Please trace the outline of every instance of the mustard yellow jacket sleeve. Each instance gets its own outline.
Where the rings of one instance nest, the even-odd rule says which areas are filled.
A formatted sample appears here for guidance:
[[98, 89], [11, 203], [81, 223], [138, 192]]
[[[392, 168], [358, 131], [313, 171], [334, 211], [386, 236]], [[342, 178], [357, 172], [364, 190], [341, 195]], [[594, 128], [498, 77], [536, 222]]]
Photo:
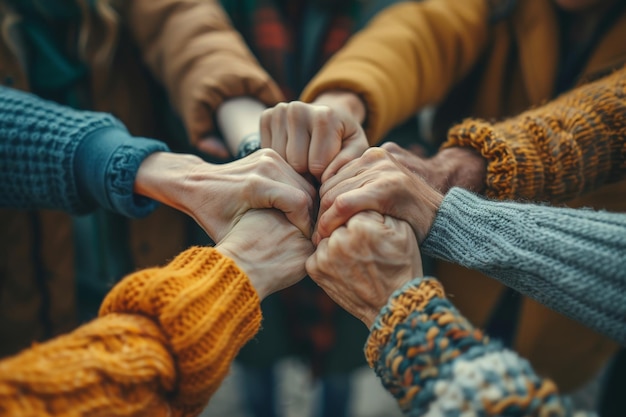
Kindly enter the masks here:
[[467, 73], [483, 51], [487, 42], [489, 9], [486, 0], [427, 0], [420, 2], [407, 2], [385, 9], [363, 30], [354, 36], [350, 42], [334, 56], [306, 88], [301, 97], [303, 101], [312, 101], [323, 92], [333, 90], [346, 90], [356, 93], [364, 100], [367, 110], [365, 125], [366, 132], [371, 144], [377, 143], [387, 131], [425, 105], [438, 102], [463, 75]]
[[164, 85], [175, 108], [181, 116], [193, 143], [214, 128], [214, 112], [223, 101], [229, 98], [241, 96], [251, 96], [270, 106], [282, 100], [281, 92], [271, 78], [260, 66], [237, 31], [232, 27], [229, 19], [217, 0], [134, 0], [125, 2], [123, 8], [124, 19], [140, 50], [144, 60], [156, 78]]

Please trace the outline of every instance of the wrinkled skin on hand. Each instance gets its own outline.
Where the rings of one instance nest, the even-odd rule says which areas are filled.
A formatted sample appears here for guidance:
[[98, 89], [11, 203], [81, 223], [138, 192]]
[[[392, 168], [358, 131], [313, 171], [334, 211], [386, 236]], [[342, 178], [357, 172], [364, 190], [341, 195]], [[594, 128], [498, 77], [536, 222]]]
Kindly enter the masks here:
[[357, 213], [370, 210], [406, 221], [411, 225], [419, 242], [423, 241], [431, 226], [444, 196], [396, 160], [392, 154], [381, 148], [370, 148], [359, 158], [347, 164], [334, 176], [324, 183], [320, 189], [321, 202], [316, 232], [313, 237], [314, 244], [328, 237]]
[[306, 270], [311, 277], [330, 297], [347, 311], [364, 322], [369, 328], [393, 292], [414, 278], [423, 275], [421, 259], [416, 238], [409, 224], [403, 221], [371, 211], [356, 213], [346, 224], [334, 230], [330, 237], [320, 241], [315, 252], [306, 262]]
[[364, 132], [358, 120], [352, 115], [338, 107], [332, 107], [325, 105], [309, 104], [297, 101], [288, 103], [281, 103], [273, 108], [265, 110], [261, 118], [260, 128], [262, 147], [275, 149], [299, 174], [311, 173], [314, 177], [323, 182], [332, 176], [346, 163], [360, 156], [369, 146]]
[[261, 299], [271, 294], [296, 283], [302, 279], [306, 274], [304, 266], [307, 259], [314, 251], [313, 243], [279, 211], [274, 209], [250, 210], [245, 213], [228, 233], [216, 246], [218, 250], [235, 261], [238, 266], [247, 274]]
[[470, 148], [455, 147], [443, 149], [431, 158], [424, 158], [423, 154], [406, 150], [392, 142], [388, 142], [380, 146], [392, 154], [404, 167], [423, 178], [432, 186], [444, 194], [451, 188], [455, 186], [467, 189], [477, 193], [484, 192], [486, 179], [486, 160], [479, 154]]

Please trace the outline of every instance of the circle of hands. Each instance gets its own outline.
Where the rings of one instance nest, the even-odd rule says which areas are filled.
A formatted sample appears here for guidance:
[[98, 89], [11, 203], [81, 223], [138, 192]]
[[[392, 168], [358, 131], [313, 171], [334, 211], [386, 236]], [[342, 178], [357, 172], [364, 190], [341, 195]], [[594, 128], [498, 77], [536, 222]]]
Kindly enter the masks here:
[[[262, 149], [240, 160], [222, 165], [212, 165], [196, 161], [188, 166], [184, 186], [177, 192], [183, 194], [175, 201], [187, 201], [180, 208], [195, 219], [216, 243], [216, 248], [225, 255], [232, 258], [249, 277], [261, 299], [301, 280], [307, 273], [336, 302], [370, 327], [393, 292], [415, 278], [423, 275], [419, 245], [427, 235], [443, 197], [439, 190], [445, 191], [445, 182], [432, 186], [441, 166], [390, 143], [370, 148], [361, 124], [346, 113], [324, 106], [294, 102], [281, 104], [263, 113], [260, 125]], [[212, 184], [210, 192], [197, 192], [203, 184]]]

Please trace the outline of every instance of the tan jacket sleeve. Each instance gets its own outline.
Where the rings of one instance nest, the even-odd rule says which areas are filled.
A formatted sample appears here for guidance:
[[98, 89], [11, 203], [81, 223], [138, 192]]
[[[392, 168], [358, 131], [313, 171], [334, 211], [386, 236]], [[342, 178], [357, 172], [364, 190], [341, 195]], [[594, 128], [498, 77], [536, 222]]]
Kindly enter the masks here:
[[374, 144], [382, 138], [387, 131], [426, 105], [440, 101], [455, 82], [468, 72], [484, 48], [487, 38], [489, 9], [486, 0], [427, 0], [420, 2], [408, 2], [393, 6], [380, 13], [363, 31], [359, 33], [340, 51], [329, 62], [310, 83], [302, 94], [302, 101], [312, 101], [323, 92], [333, 90], [346, 90], [356, 93], [364, 100], [367, 110], [365, 127], [370, 143]]
[[218, 1], [208, 0], [133, 0], [127, 2], [123, 12], [127, 25], [140, 49], [145, 61], [157, 79], [163, 83], [175, 108], [181, 116], [193, 143], [214, 129], [214, 112], [223, 101], [229, 98], [244, 96], [254, 97], [270, 107], [283, 99], [281, 93], [271, 78], [260, 66], [237, 31], [232, 27], [230, 21]]
[[561, 201], [569, 200], [604, 185], [626, 178], [626, 102], [623, 95], [626, 90], [626, 66], [611, 75], [574, 89], [544, 105], [527, 111], [513, 118], [494, 124], [481, 120], [469, 119], [452, 128], [443, 147], [463, 146], [475, 148], [487, 161], [487, 196], [499, 199], [519, 199]]

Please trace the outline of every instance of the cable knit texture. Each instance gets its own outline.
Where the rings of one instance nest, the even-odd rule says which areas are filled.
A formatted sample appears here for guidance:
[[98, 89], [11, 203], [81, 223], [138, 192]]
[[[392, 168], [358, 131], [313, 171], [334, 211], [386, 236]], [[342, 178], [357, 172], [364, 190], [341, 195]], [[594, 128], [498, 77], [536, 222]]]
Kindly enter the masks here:
[[62, 209], [75, 213], [85, 213], [89, 208], [78, 193], [74, 172], [74, 158], [76, 150], [82, 139], [93, 132], [104, 127], [115, 127], [125, 131], [124, 126], [112, 116], [106, 114], [72, 110], [29, 94], [0, 86], [0, 162], [0, 206], [25, 209], [38, 208]]
[[512, 352], [502, 348], [500, 344], [491, 341], [469, 323], [444, 296], [441, 284], [435, 278], [418, 278], [394, 293], [376, 320], [366, 346], [366, 356], [385, 386], [396, 398], [407, 416], [459, 416], [464, 415], [487, 416], [573, 416], [570, 405], [559, 396], [555, 385], [551, 381], [537, 377], [527, 361]]
[[238, 351], [259, 329], [261, 317], [259, 298], [245, 274], [237, 268], [233, 261], [223, 256], [216, 249], [193, 247], [182, 253], [165, 267], [148, 269], [130, 275], [113, 288], [101, 307], [100, 317], [69, 334], [32, 348], [16, 356], [0, 362], [0, 416], [193, 416], [200, 412], [226, 375], [230, 365]]
[[460, 188], [453, 188], [444, 198], [431, 229], [421, 247], [425, 254], [460, 264], [490, 276], [547, 306], [626, 344], [626, 304], [623, 299], [626, 289], [626, 214], [486, 200]]
[[482, 120], [469, 119], [451, 129], [444, 147], [460, 146], [471, 147], [480, 152], [488, 161], [488, 167], [486, 196], [500, 199], [523, 198], [533, 200], [565, 201], [579, 196], [604, 184], [617, 181], [625, 177], [626, 169], [626, 67], [609, 76], [575, 89], [547, 104], [500, 123], [492, 124]]

